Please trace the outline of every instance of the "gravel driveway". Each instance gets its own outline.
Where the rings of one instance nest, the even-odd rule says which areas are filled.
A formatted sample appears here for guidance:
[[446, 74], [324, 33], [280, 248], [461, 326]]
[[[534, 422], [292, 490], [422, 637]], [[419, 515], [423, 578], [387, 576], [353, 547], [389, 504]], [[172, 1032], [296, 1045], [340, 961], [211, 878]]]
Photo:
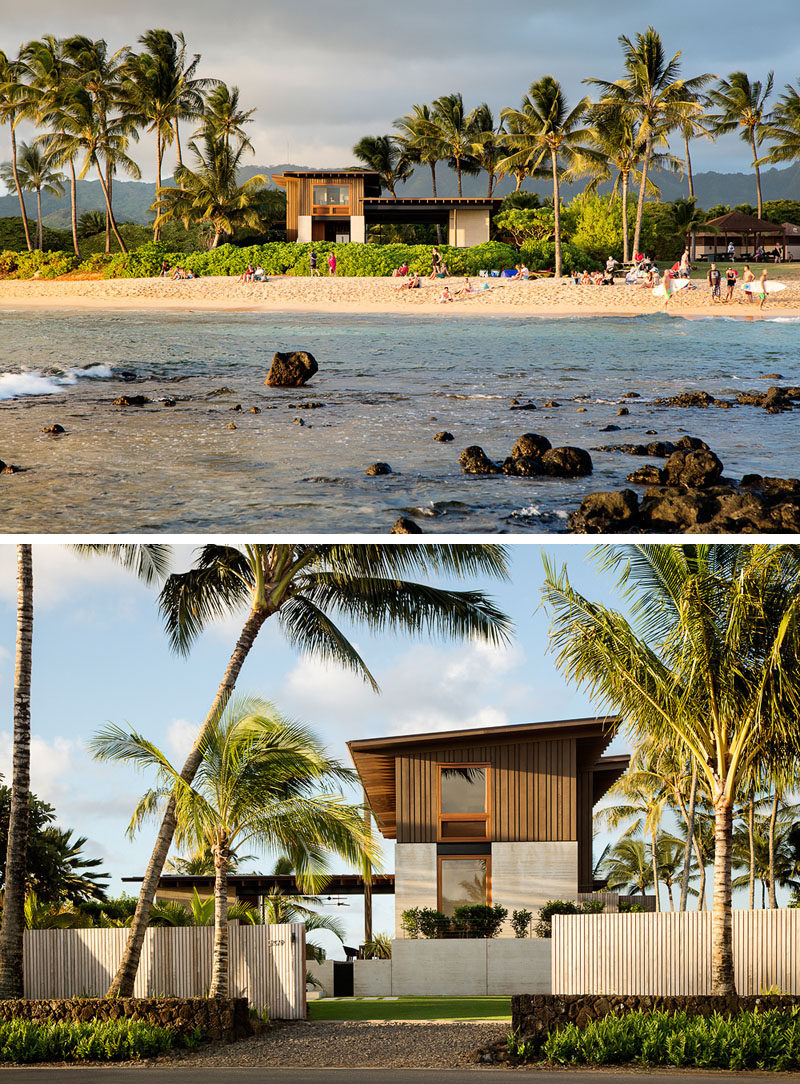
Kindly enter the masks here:
[[473, 1062], [472, 1054], [476, 1048], [505, 1038], [509, 1030], [508, 1022], [433, 1022], [307, 1021], [277, 1025], [264, 1034], [230, 1045], [220, 1044], [158, 1060], [157, 1064], [179, 1061], [193, 1065], [309, 1067], [347, 1067], [436, 1068], [464, 1066]]

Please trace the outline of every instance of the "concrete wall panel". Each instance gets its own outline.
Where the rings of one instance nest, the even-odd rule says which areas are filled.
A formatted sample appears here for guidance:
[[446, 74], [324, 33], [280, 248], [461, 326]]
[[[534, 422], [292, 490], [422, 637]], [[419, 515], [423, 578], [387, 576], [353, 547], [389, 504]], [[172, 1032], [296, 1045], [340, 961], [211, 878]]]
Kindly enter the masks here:
[[516, 994], [549, 994], [552, 988], [551, 973], [551, 961], [552, 943], [551, 939], [520, 939], [498, 938], [487, 941], [487, 994], [497, 996], [510, 996]]
[[502, 934], [507, 937], [513, 934], [509, 920], [514, 910], [527, 909], [535, 915], [545, 902], [552, 899], [574, 899], [578, 889], [578, 844], [574, 841], [492, 843], [492, 902], [507, 908], [509, 915]]
[[392, 980], [392, 960], [355, 960], [354, 965], [354, 997], [374, 997], [391, 996]]
[[415, 939], [403, 939], [392, 942], [392, 996], [482, 996], [487, 994], [487, 942], [482, 939], [435, 940]]
[[397, 844], [395, 848], [395, 937], [405, 937], [401, 928], [401, 917], [404, 910], [416, 907], [428, 907], [435, 908], [437, 904], [437, 860], [435, 843], [427, 844]]

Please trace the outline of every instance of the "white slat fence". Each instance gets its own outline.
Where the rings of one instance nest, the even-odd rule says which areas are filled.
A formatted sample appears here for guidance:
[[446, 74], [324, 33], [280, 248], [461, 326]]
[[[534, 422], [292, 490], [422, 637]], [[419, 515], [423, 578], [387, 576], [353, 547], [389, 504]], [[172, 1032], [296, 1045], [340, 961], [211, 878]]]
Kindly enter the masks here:
[[[256, 926], [232, 924], [229, 930], [229, 958], [230, 996], [245, 997], [260, 1012], [266, 1009], [271, 1019], [303, 1019], [306, 1014], [306, 973], [305, 926], [301, 923]], [[125, 928], [104, 929], [46, 930], [25, 931], [24, 940], [25, 998], [32, 999], [68, 998], [76, 996], [103, 997], [120, 962], [129, 931]], [[211, 982], [213, 927], [148, 928], [134, 990], [135, 997], [205, 997]]]
[[[703, 995], [711, 992], [711, 911], [626, 914], [553, 915], [552, 989], [554, 994]], [[733, 948], [737, 991], [745, 995], [757, 995], [772, 987], [786, 994], [800, 994], [800, 909], [733, 911]]]

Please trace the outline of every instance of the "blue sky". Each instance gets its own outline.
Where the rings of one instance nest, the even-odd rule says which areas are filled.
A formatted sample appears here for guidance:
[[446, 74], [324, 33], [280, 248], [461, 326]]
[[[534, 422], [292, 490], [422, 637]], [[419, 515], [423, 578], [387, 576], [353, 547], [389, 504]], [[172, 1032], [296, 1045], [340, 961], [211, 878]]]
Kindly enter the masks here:
[[[89, 837], [87, 852], [102, 857], [114, 891], [121, 889], [120, 876], [140, 874], [149, 855], [154, 827], [130, 842], [124, 832], [137, 797], [146, 787], [145, 777], [121, 766], [98, 764], [86, 752], [85, 741], [105, 722], [130, 723], [180, 762], [216, 691], [241, 623], [236, 619], [219, 623], [202, 636], [187, 659], [171, 654], [157, 614], [154, 592], [104, 558], [80, 559], [62, 544], [40, 544], [34, 548], [35, 626], [32, 714], [32, 787], [37, 794], [55, 806], [60, 822]], [[547, 652], [547, 617], [539, 607], [543, 549], [537, 545], [511, 545], [513, 572], [510, 583], [484, 583], [517, 626], [514, 642], [505, 650], [395, 637], [373, 637], [356, 628], [350, 632], [383, 689], [378, 696], [355, 677], [293, 652], [273, 621], [265, 625], [240, 677], [239, 689], [268, 697], [286, 714], [313, 726], [334, 754], [347, 761], [346, 740], [395, 733], [576, 717], [593, 712], [589, 701], [566, 685]], [[15, 546], [0, 543], [0, 752], [0, 770], [9, 780], [15, 620]], [[547, 546], [549, 555], [568, 564], [571, 577], [585, 591], [611, 598], [608, 586], [586, 562], [586, 545]], [[362, 921], [357, 900], [338, 911], [356, 937]], [[391, 899], [376, 900], [376, 927], [391, 929]], [[191, 561], [192, 546], [175, 547], [174, 568], [183, 568]], [[267, 871], [270, 859], [264, 858], [252, 867]], [[390, 846], [385, 868], [393, 868]]]
[[[517, 103], [532, 81], [549, 72], [559, 78], [573, 101], [584, 94], [583, 77], [617, 78], [620, 67], [619, 34], [633, 35], [653, 23], [671, 54], [682, 50], [685, 75], [711, 72], [722, 76], [741, 68], [756, 79], [775, 69], [777, 88], [800, 77], [800, 43], [796, 0], [776, 0], [757, 8], [747, 0], [698, 5], [694, 0], [617, 0], [606, 4], [591, 0], [507, 0], [497, 7], [480, 0], [461, 0], [456, 4], [431, 4], [429, 0], [377, 3], [372, 0], [305, 0], [301, 6], [277, 0], [239, 0], [231, 12], [213, 0], [141, 0], [135, 5], [101, 3], [97, 0], [39, 0], [34, 6], [4, 1], [0, 29], [0, 48], [14, 54], [21, 43], [48, 32], [62, 37], [74, 33], [106, 38], [113, 49], [132, 43], [147, 28], [166, 26], [184, 32], [191, 49], [203, 55], [203, 72], [241, 86], [243, 103], [258, 110], [252, 132], [256, 162], [266, 165], [287, 162], [325, 167], [351, 161], [350, 147], [364, 134], [382, 134], [410, 106], [459, 89], [470, 107], [485, 99], [495, 110]], [[695, 145], [697, 169], [748, 170], [747, 149], [730, 136], [714, 144]], [[145, 137], [135, 155], [149, 179], [154, 173], [152, 140]], [[8, 155], [7, 131], [0, 129], [0, 158]]]

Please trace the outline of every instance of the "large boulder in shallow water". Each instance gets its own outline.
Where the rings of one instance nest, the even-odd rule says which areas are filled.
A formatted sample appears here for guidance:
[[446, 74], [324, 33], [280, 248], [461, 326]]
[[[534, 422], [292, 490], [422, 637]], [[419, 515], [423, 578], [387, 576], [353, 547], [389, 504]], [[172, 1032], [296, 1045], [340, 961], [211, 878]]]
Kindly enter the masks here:
[[716, 485], [722, 475], [723, 465], [715, 453], [709, 450], [685, 451], [680, 450], [673, 453], [666, 461], [663, 473], [664, 481], [670, 485], [682, 485], [694, 488], [705, 488]]
[[639, 508], [638, 498], [634, 491], [627, 489], [617, 492], [604, 492], [589, 494], [582, 502], [578, 511], [571, 513], [568, 522], [569, 529], [574, 532], [594, 534], [605, 533], [616, 533], [630, 528], [636, 525]]
[[265, 381], [265, 385], [280, 387], [300, 387], [306, 384], [318, 371], [318, 365], [313, 355], [306, 351], [275, 352], [269, 373]]
[[566, 446], [551, 449], [545, 452], [540, 459], [545, 473], [558, 477], [576, 477], [591, 474], [593, 469], [591, 457], [587, 451], [580, 448]]
[[471, 474], [500, 474], [500, 467], [488, 458], [480, 446], [470, 446], [462, 451], [459, 457], [459, 462], [464, 473]]
[[526, 433], [517, 439], [512, 449], [511, 456], [514, 459], [527, 458], [538, 458], [551, 449], [551, 443], [545, 436], [532, 433]]

